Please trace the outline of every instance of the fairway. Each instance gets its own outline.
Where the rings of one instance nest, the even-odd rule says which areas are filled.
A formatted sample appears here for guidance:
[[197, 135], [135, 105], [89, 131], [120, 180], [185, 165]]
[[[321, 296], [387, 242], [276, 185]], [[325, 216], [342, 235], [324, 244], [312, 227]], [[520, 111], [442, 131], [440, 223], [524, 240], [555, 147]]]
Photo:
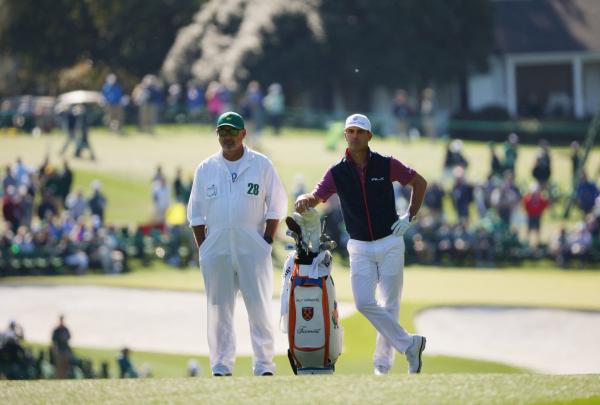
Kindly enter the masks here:
[[564, 376], [488, 374], [484, 375], [453, 374], [444, 375], [391, 376], [385, 377], [351, 375], [343, 376], [278, 377], [272, 378], [244, 377], [201, 379], [126, 380], [47, 381], [31, 382], [0, 382], [0, 402], [7, 404], [71, 403], [102, 404], [110, 403], [129, 404], [187, 404], [191, 403], [214, 404], [359, 404], [446, 404], [450, 405], [501, 404], [561, 404], [565, 403], [594, 404], [600, 402], [600, 376]]

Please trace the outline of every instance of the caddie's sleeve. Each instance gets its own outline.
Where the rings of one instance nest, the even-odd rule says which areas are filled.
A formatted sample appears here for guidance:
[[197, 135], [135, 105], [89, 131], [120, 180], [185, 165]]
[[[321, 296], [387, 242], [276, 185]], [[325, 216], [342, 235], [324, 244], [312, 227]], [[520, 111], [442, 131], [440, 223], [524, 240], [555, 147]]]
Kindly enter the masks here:
[[187, 216], [190, 226], [206, 225], [206, 206], [204, 200], [202, 178], [202, 164], [196, 170], [193, 182], [187, 209]]
[[275, 219], [280, 220], [285, 217], [288, 207], [288, 197], [283, 185], [275, 169], [270, 161], [267, 168], [266, 185], [267, 183], [266, 210], [265, 219]]

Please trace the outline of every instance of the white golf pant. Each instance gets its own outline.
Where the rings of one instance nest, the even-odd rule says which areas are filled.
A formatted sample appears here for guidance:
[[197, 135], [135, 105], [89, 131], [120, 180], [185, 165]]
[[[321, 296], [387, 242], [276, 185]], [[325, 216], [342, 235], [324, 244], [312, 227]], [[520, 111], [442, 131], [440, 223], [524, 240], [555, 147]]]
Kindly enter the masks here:
[[[239, 239], [233, 244], [234, 254], [224, 254], [233, 246], [229, 246], [215, 254], [207, 254], [201, 250], [200, 266], [202, 270], [207, 298], [207, 331], [211, 366], [213, 373], [232, 373], [235, 360], [236, 340], [234, 326], [234, 311], [237, 292], [240, 291], [248, 314], [253, 351], [253, 370], [255, 375], [275, 371], [275, 366], [273, 362], [274, 350], [273, 328], [270, 308], [273, 285], [273, 279], [270, 247], [264, 242], [254, 243], [253, 238], [246, 238], [245, 243]], [[244, 244], [250, 245], [253, 250], [245, 249]]]
[[[412, 343], [412, 335], [408, 334], [399, 323], [400, 302], [403, 282], [404, 254], [405, 250], [403, 238], [393, 235], [374, 241], [349, 240], [347, 247], [350, 259], [352, 289], [357, 310], [363, 314], [373, 325], [377, 331], [376, 347], [374, 357], [374, 366], [389, 369], [393, 365], [395, 350], [405, 353]], [[378, 291], [378, 300], [375, 295]]]

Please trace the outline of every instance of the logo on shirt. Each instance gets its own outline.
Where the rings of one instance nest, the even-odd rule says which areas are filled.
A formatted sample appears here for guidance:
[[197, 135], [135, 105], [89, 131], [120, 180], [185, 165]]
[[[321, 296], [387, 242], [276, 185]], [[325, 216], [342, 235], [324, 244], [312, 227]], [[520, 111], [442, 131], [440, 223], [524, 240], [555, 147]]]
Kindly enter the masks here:
[[212, 184], [206, 188], [206, 197], [208, 198], [212, 198], [217, 196], [217, 188], [215, 184]]
[[235, 172], [233, 172], [232, 174], [231, 172], [232, 182], [235, 182], [238, 176], [239, 175]]
[[369, 180], [374, 181], [384, 181], [384, 177], [376, 178], [377, 177], [373, 177]]

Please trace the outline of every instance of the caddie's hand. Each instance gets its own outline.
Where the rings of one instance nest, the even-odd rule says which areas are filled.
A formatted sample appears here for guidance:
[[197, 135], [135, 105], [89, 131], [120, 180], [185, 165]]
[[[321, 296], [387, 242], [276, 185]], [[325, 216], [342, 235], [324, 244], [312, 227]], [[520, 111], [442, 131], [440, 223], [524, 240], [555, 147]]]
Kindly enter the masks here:
[[411, 224], [409, 220], [409, 215], [410, 214], [406, 213], [400, 217], [391, 227], [391, 231], [392, 230], [394, 235], [399, 236], [403, 236], [406, 231], [407, 231]]

